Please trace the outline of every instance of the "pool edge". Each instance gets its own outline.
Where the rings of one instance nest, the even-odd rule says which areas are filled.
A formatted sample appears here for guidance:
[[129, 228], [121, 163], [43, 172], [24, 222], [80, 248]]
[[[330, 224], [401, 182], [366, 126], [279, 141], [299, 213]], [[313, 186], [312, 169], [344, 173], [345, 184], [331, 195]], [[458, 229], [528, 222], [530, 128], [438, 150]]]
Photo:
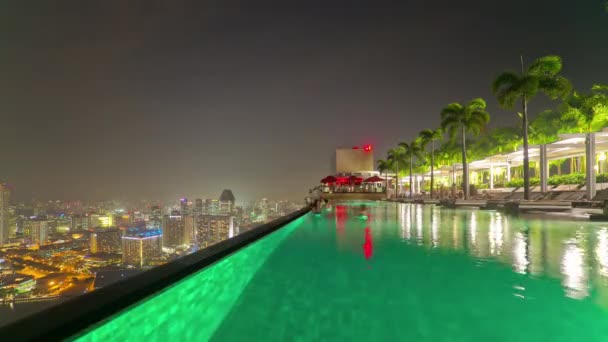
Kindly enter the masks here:
[[103, 288], [50, 307], [0, 328], [0, 340], [8, 339], [19, 340], [43, 340], [47, 341], [67, 339], [112, 315], [126, 308], [180, 280], [211, 265], [229, 255], [266, 236], [309, 212], [310, 209], [306, 207], [268, 223], [192, 254], [183, 257], [173, 262], [163, 265]]

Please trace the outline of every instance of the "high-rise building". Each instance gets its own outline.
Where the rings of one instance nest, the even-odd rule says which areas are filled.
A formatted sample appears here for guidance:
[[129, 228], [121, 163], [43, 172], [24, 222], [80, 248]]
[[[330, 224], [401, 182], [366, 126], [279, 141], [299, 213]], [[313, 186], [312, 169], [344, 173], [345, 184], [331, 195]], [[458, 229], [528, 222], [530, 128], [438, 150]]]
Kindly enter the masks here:
[[8, 243], [9, 237], [9, 212], [10, 190], [6, 183], [0, 183], [0, 247], [4, 244]]
[[199, 215], [196, 219], [196, 241], [202, 249], [203, 248], [234, 236], [234, 220], [233, 216], [227, 215]]
[[134, 229], [126, 232], [122, 239], [123, 263], [141, 267], [147, 264], [151, 258], [157, 257], [162, 254], [162, 239], [163, 235], [161, 230], [144, 230]]
[[219, 213], [224, 214], [233, 214], [235, 206], [235, 197], [231, 190], [229, 189], [224, 189], [221, 194], [220, 196], [219, 203]]
[[187, 236], [186, 238], [189, 244], [190, 243], [195, 243], [194, 239], [195, 233], [195, 220], [193, 215], [189, 215], [184, 217], [183, 216], [185, 228], [185, 232]]
[[162, 221], [162, 216], [161, 209], [159, 205], [155, 205], [151, 207], [151, 209], [149, 223], [148, 228], [151, 229], [161, 229]]
[[184, 217], [182, 217], [179, 211], [172, 211], [170, 215], [165, 215], [163, 218], [162, 228], [163, 232], [163, 247], [168, 248], [175, 248], [181, 246], [188, 245], [190, 242], [190, 238], [186, 228], [185, 221]]
[[32, 243], [45, 244], [48, 240], [49, 234], [48, 225], [48, 221], [46, 216], [40, 216], [32, 219], [31, 230], [31, 239]]
[[187, 201], [189, 200], [186, 198], [181, 198], [180, 201], [180, 213], [183, 215], [187, 215], [191, 214], [191, 203]]
[[99, 229], [91, 233], [90, 238], [90, 253], [119, 253], [121, 248], [121, 233], [119, 229], [113, 228], [107, 229]]
[[79, 232], [85, 230], [87, 230], [89, 226], [89, 220], [88, 216], [77, 214], [71, 216], [70, 221], [71, 219], [70, 226], [70, 232]]
[[194, 214], [197, 215], [203, 214], [204, 207], [203, 204], [203, 200], [199, 198], [198, 197], [195, 201], [193, 211]]
[[93, 214], [91, 215], [90, 216], [90, 221], [91, 225], [90, 228], [108, 228], [114, 226], [114, 215], [110, 214]]
[[205, 201], [204, 210], [203, 214], [210, 215], [215, 215], [219, 213], [220, 204], [219, 200], [215, 199], [206, 199]]

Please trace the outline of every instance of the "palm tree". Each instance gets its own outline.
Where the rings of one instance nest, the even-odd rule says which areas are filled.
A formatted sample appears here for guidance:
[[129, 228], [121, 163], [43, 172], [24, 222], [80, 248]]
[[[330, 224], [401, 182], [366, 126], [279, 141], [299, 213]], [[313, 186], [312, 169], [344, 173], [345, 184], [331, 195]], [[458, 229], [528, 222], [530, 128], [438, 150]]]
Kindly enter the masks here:
[[393, 165], [391, 165], [391, 161], [389, 159], [385, 160], [377, 160], [377, 168], [380, 173], [385, 175], [385, 192], [387, 192], [388, 188], [388, 171], [393, 169]]
[[566, 108], [561, 122], [568, 122], [575, 123], [577, 127], [583, 128], [585, 133], [590, 133], [593, 131], [598, 130], [604, 127], [608, 124], [608, 86], [604, 85], [594, 85], [590, 94], [583, 94], [576, 92], [570, 97], [566, 103]]
[[504, 72], [497, 76], [492, 85], [492, 90], [501, 106], [505, 108], [512, 108], [519, 99], [521, 99], [522, 107], [521, 117], [522, 119], [522, 128], [523, 148], [524, 156], [523, 161], [524, 183], [524, 198], [529, 200], [529, 186], [530, 181], [529, 177], [528, 132], [528, 103], [540, 92], [544, 93], [552, 99], [562, 98], [565, 99], [571, 90], [571, 84], [566, 78], [560, 75], [562, 67], [562, 62], [560, 56], [547, 56], [536, 59], [526, 70], [524, 67], [523, 56], [521, 56], [521, 75], [515, 72], [509, 71]]
[[480, 98], [472, 99], [468, 104], [464, 105], [457, 103], [451, 103], [441, 110], [441, 127], [448, 132], [452, 139], [460, 133], [463, 170], [463, 181], [465, 200], [469, 197], [470, 190], [469, 187], [469, 179], [467, 159], [467, 154], [466, 139], [467, 133], [478, 134], [483, 130], [489, 121], [490, 116], [486, 109], [486, 102]]
[[398, 146], [389, 150], [388, 153], [387, 159], [395, 172], [395, 196], [398, 197], [398, 186], [399, 172], [401, 168], [405, 164], [406, 160], [405, 151], [402, 147]]
[[435, 155], [435, 141], [443, 138], [443, 131], [439, 128], [434, 130], [428, 129], [423, 130], [419, 134], [421, 145], [423, 149], [429, 144], [431, 144], [430, 162], [431, 176], [430, 183], [431, 181], [430, 188], [430, 195], [431, 199], [433, 198], [434, 184], [434, 177]]
[[408, 143], [404, 142], [398, 144], [405, 152], [405, 156], [407, 161], [409, 161], [409, 175], [410, 183], [409, 185], [410, 189], [410, 193], [409, 197], [412, 198], [413, 194], [413, 174], [414, 158], [423, 159], [425, 158], [422, 155], [423, 148], [418, 141], [415, 140], [408, 144]]

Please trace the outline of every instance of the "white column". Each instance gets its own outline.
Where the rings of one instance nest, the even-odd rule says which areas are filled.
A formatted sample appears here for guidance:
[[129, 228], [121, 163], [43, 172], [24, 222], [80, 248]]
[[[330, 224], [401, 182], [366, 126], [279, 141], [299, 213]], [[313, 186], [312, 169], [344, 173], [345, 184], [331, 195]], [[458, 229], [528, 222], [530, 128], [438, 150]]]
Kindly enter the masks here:
[[489, 189], [492, 190], [494, 189], [494, 168], [493, 164], [490, 164], [490, 168], [489, 173], [490, 173], [489, 178]]
[[591, 200], [595, 197], [596, 193], [596, 176], [595, 167], [596, 163], [595, 156], [595, 133], [588, 133], [586, 139], [586, 165], [587, 163], [586, 172], [586, 191], [587, 199]]
[[540, 176], [541, 192], [545, 194], [548, 190], [548, 179], [549, 171], [548, 166], [547, 149], [547, 145], [545, 144], [541, 144], [539, 150], [540, 148]]
[[511, 181], [511, 168], [510, 161], [507, 160], [506, 171], [506, 173], [507, 181]]
[[421, 181], [419, 176], [416, 176], [417, 192], [415, 193], [421, 193]]

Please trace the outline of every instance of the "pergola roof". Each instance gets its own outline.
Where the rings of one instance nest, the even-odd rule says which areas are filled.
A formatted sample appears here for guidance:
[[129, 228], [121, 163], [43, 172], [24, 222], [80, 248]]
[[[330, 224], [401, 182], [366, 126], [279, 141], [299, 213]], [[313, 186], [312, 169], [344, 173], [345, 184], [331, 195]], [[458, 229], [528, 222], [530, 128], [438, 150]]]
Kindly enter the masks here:
[[[585, 156], [585, 146], [586, 134], [582, 133], [575, 133], [573, 134], [559, 134], [560, 140], [546, 145], [547, 147], [547, 160], [554, 160]], [[493, 167], [506, 167], [508, 163], [512, 167], [523, 165], [523, 148], [517, 149], [517, 151], [489, 156], [481, 160], [476, 160], [469, 163], [469, 170], [487, 170]], [[604, 131], [595, 133], [596, 144], [595, 145], [596, 153], [608, 152], [608, 128]], [[445, 166], [433, 171], [436, 176], [451, 174], [454, 170], [458, 171], [462, 171], [462, 164], [458, 163], [451, 166]], [[529, 145], [528, 151], [530, 160], [537, 161], [540, 159], [540, 145]], [[430, 172], [423, 175], [430, 176]]]

